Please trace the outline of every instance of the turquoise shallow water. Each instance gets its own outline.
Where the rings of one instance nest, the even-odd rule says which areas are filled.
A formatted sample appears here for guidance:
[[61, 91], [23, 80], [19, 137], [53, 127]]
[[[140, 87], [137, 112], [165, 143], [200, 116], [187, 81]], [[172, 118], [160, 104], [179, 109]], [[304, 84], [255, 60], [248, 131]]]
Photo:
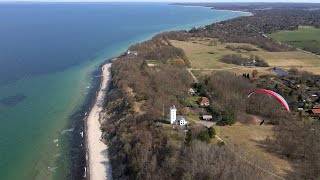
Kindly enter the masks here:
[[84, 114], [84, 112], [79, 112], [85, 103], [90, 103], [88, 96], [94, 94], [94, 88], [98, 80], [93, 74], [105, 60], [119, 54], [124, 51], [132, 44], [145, 40], [162, 31], [176, 29], [186, 29], [248, 14], [232, 12], [215, 11], [203, 8], [195, 8], [174, 6], [158, 3], [154, 4], [142, 3], [118, 3], [74, 4], [70, 3], [58, 4], [47, 4], [0, 4], [0, 123], [0, 179], [78, 179], [82, 177], [82, 165], [84, 157], [82, 137], [77, 133], [81, 131], [78, 124], [83, 124], [83, 119], [80, 115], [75, 116], [76, 112]]

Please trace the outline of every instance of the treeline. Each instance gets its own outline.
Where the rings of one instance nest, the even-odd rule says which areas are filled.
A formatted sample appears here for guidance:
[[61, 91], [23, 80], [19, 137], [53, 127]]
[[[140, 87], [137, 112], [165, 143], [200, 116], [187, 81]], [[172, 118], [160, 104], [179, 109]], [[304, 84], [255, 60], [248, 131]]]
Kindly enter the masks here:
[[282, 118], [279, 124], [273, 128], [274, 132], [274, 139], [267, 139], [265, 145], [265, 149], [272, 153], [277, 155], [282, 156], [288, 159], [292, 162], [297, 162], [294, 167], [294, 171], [287, 174], [287, 179], [320, 179], [320, 170], [319, 172], [320, 164], [320, 123], [313, 120], [309, 120], [302, 117], [290, 116], [286, 118]]
[[[176, 38], [180, 39], [180, 36], [182, 40], [183, 32], [177, 32], [177, 35], [176, 33], [172, 33], [160, 34], [145, 42], [136, 44], [130, 47], [129, 46], [129, 50], [138, 52], [138, 57], [142, 59], [151, 60], [156, 60], [166, 62], [169, 60], [176, 59], [182, 59], [184, 60], [186, 65], [190, 64], [183, 50], [179, 48], [174, 47], [170, 42], [168, 39], [169, 38], [173, 36], [172, 34], [176, 34]], [[178, 33], [182, 33], [181, 37]]]
[[268, 63], [264, 60], [258, 56], [255, 56], [253, 55], [248, 58], [246, 57], [244, 57], [240, 54], [229, 54], [221, 57], [220, 61], [229, 64], [233, 64], [237, 65], [250, 66], [267, 67], [269, 67]]
[[236, 46], [232, 45], [227, 45], [226, 48], [231, 50], [233, 51], [237, 51], [244, 50], [249, 52], [252, 51], [257, 51], [259, 50], [249, 45], [240, 45]]

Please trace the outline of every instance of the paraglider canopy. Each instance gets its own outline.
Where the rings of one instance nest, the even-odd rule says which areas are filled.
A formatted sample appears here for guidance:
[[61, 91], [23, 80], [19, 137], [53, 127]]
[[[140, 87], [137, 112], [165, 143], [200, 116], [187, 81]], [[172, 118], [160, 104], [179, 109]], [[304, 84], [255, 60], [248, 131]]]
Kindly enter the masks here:
[[274, 97], [283, 105], [287, 112], [290, 112], [290, 109], [288, 104], [286, 100], [279, 94], [273, 91], [264, 89], [259, 89], [252, 91], [248, 93], [248, 97], [249, 97], [253, 94], [259, 92], [268, 94]]

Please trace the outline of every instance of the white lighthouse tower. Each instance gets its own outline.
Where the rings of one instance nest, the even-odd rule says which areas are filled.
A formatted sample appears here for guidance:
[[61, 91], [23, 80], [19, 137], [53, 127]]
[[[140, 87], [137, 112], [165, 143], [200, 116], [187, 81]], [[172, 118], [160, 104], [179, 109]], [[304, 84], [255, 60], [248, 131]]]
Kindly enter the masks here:
[[170, 124], [174, 124], [176, 121], [176, 114], [177, 110], [175, 106], [176, 105], [173, 105], [169, 108], [170, 112]]

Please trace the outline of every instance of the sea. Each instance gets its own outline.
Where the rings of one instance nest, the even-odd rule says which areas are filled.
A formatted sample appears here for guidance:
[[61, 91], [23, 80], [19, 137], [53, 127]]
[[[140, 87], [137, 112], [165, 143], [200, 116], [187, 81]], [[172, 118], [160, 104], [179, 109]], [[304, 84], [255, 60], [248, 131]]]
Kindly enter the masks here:
[[228, 19], [250, 15], [250, 13], [212, 10], [208, 8], [175, 6], [163, 3], [11, 3], [0, 3], [0, 179], [4, 180], [85, 179], [84, 168], [86, 164], [84, 137], [85, 137], [84, 126], [87, 114], [94, 100], [101, 78], [100, 66], [109, 59], [122, 53], [131, 45], [148, 39], [160, 32], [174, 30], [185, 30]]

